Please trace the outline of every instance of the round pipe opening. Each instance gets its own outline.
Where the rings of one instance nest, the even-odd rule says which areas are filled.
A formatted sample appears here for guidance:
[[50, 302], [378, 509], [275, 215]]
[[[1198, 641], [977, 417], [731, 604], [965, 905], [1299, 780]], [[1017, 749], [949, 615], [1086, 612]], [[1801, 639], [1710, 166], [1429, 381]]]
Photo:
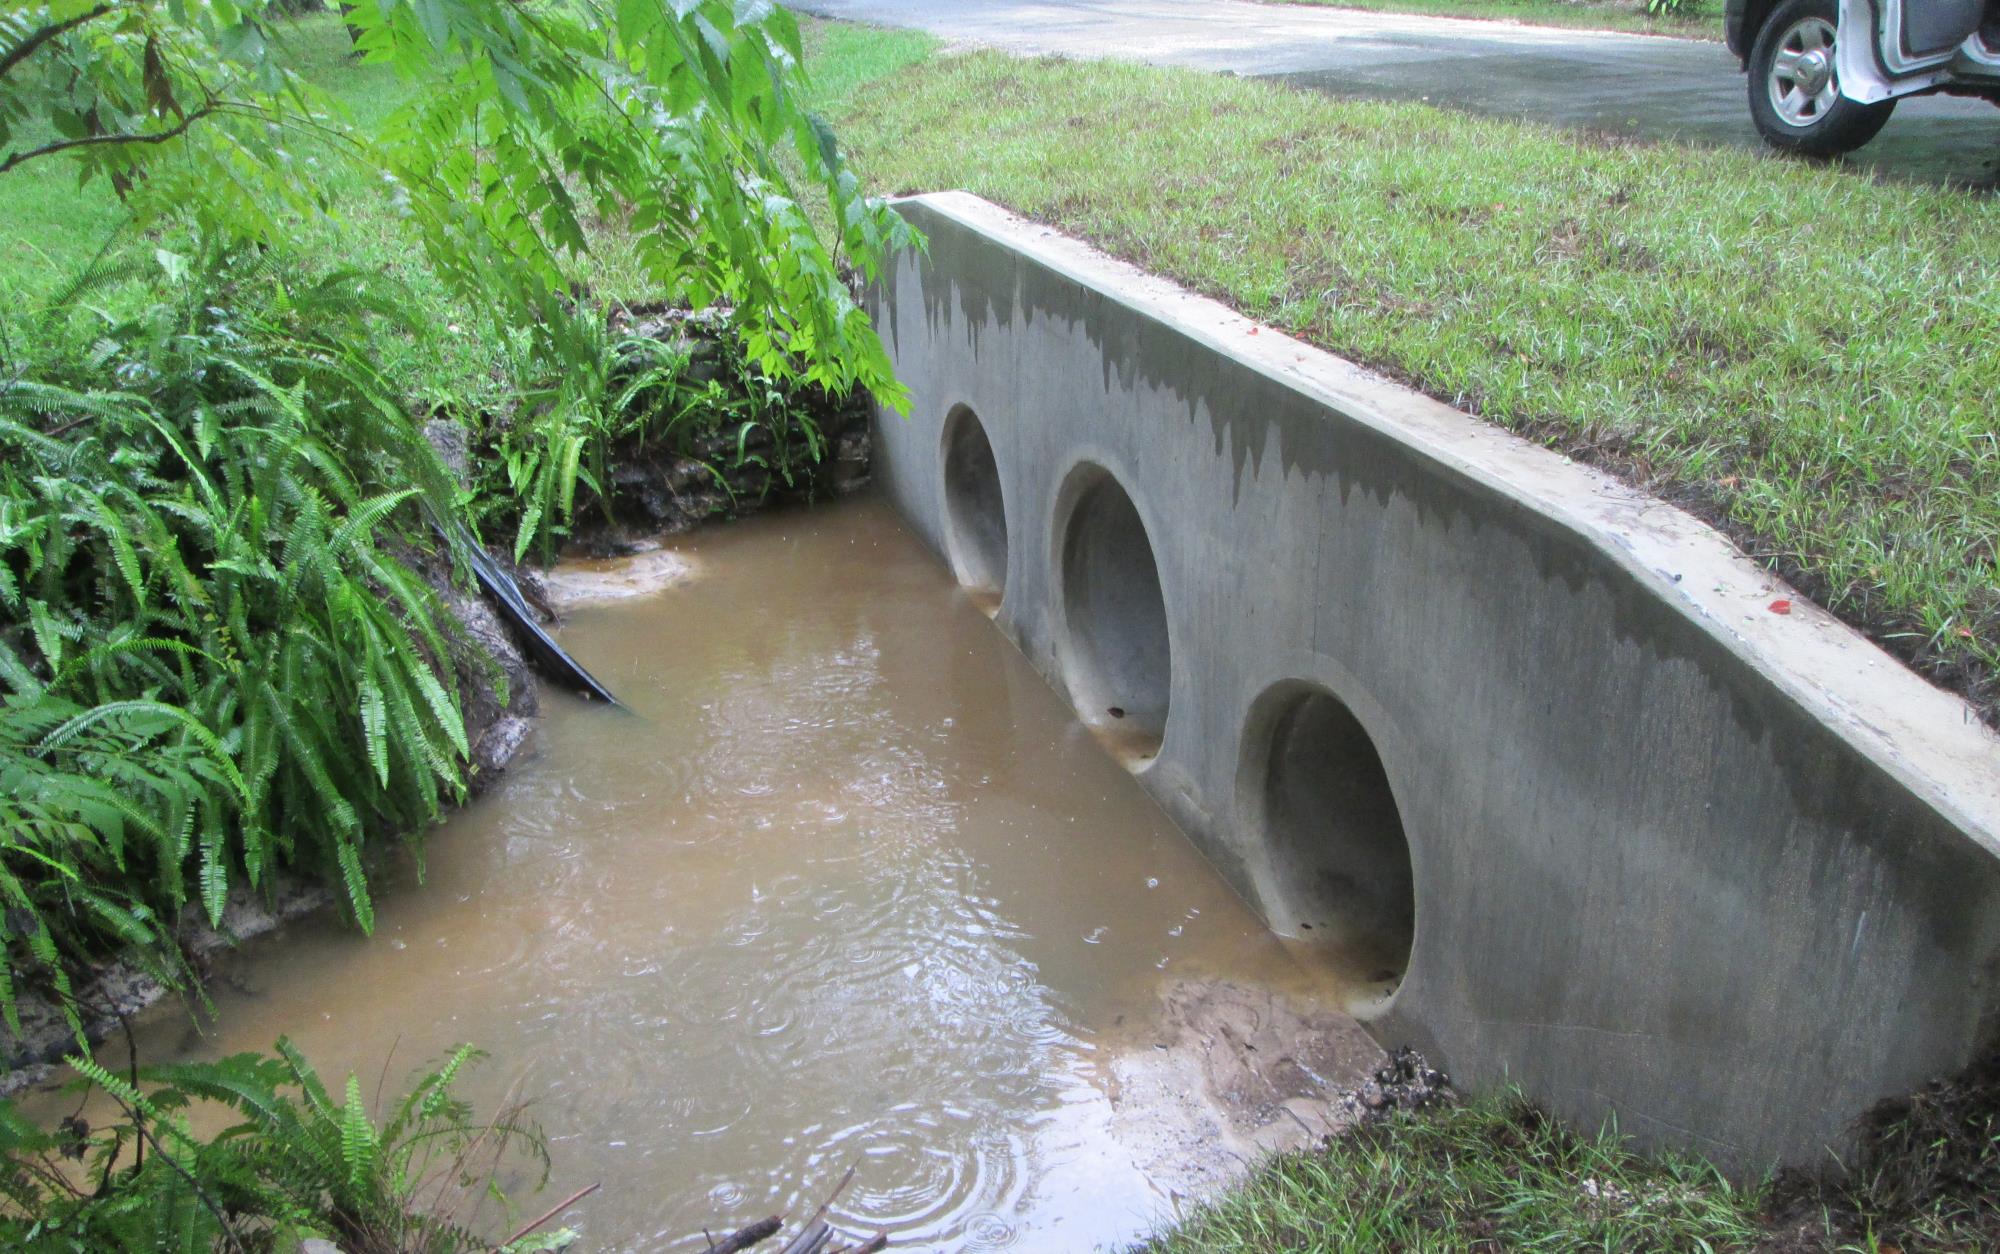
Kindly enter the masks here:
[[958, 404], [947, 416], [943, 436], [943, 492], [945, 508], [945, 541], [953, 571], [960, 583], [991, 609], [996, 609], [1005, 589], [1008, 561], [1008, 530], [1000, 477], [990, 441], [982, 424], [970, 407]]
[[1129, 766], [1138, 769], [1156, 757], [1166, 729], [1171, 681], [1171, 654], [1166, 610], [1154, 551], [1138, 511], [1124, 488], [1103, 468], [1088, 465], [1072, 477], [1068, 495], [1074, 502], [1063, 530], [1059, 557], [1061, 594], [1067, 635], [1062, 655], [1067, 683], [1081, 719], [1106, 737]]
[[1271, 923], [1281, 932], [1340, 945], [1363, 958], [1385, 982], [1399, 981], [1408, 966], [1415, 926], [1415, 891], [1409, 844], [1384, 765], [1371, 736], [1347, 706], [1323, 688], [1300, 684], [1280, 686], [1259, 703], [1263, 734], [1246, 741], [1247, 764], [1262, 820], [1274, 885]]

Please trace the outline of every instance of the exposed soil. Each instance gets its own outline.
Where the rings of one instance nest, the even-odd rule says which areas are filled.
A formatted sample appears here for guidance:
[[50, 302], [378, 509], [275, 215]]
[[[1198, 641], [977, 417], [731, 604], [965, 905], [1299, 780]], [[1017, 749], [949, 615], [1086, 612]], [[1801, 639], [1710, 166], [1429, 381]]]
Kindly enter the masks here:
[[1164, 991], [1157, 1033], [1151, 1040], [1132, 1043], [1110, 1061], [1115, 1133], [1150, 1178], [1177, 1198], [1201, 1199], [1230, 1184], [1265, 1154], [1312, 1145], [1357, 1125], [1369, 1110], [1359, 1094], [1388, 1059], [1352, 1017], [1323, 1006], [1303, 1004], [1272, 990], [1223, 981], [1190, 980], [1173, 983]]
[[[736, 432], [715, 432], [695, 437], [681, 448], [655, 446], [620, 450], [618, 467], [611, 473], [613, 524], [581, 531], [573, 548], [584, 554], [603, 556], [632, 552], [631, 537], [682, 533], [711, 520], [739, 517], [781, 502], [818, 499], [854, 491], [868, 482], [870, 450], [867, 410], [863, 401], [834, 402], [829, 398], [814, 416], [827, 448], [825, 459], [815, 462], [805, 434], [796, 432], [781, 451], [770, 431], [760, 427], [742, 441]], [[790, 479], [776, 467], [791, 466]]]
[[1916, 1094], [1879, 1103], [1859, 1119], [1853, 1169], [1845, 1179], [1821, 1178], [1795, 1172], [1782, 1175], [1772, 1188], [1769, 1205], [1771, 1235], [1756, 1247], [1761, 1254], [1801, 1254], [1850, 1249], [1925, 1251], [2000, 1249], [2000, 1047], [1994, 1048], [1956, 1076], [1931, 1082]]

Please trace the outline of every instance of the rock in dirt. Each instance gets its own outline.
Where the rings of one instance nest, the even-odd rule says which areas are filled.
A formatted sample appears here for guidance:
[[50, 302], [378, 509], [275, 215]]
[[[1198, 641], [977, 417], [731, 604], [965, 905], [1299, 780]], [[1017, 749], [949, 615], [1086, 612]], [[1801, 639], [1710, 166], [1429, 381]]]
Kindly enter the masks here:
[[[183, 926], [189, 958], [198, 971], [234, 944], [269, 933], [282, 924], [331, 903], [331, 895], [325, 887], [283, 870], [271, 872], [261, 892], [239, 882], [232, 886], [218, 927], [209, 927], [196, 907], [189, 907]], [[9, 1096], [50, 1080], [59, 1061], [77, 1049], [66, 1019], [52, 997], [29, 991], [18, 1000], [19, 1035], [0, 1027], [0, 1096]], [[117, 1030], [121, 1018], [138, 1013], [167, 995], [167, 986], [147, 971], [126, 961], [107, 962], [76, 984], [87, 1037], [96, 1043]]]

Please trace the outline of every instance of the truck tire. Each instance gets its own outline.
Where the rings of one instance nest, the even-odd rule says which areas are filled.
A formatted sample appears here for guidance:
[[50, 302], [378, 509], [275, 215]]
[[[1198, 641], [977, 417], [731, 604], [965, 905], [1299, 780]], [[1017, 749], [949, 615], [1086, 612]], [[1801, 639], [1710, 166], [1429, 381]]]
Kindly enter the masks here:
[[1773, 148], [1810, 157], [1831, 157], [1851, 151], [1872, 139], [1887, 122], [1895, 107], [1895, 100], [1863, 105], [1839, 94], [1834, 62], [1838, 10], [1836, 0], [1784, 0], [1758, 30], [1747, 69], [1750, 112], [1758, 132]]

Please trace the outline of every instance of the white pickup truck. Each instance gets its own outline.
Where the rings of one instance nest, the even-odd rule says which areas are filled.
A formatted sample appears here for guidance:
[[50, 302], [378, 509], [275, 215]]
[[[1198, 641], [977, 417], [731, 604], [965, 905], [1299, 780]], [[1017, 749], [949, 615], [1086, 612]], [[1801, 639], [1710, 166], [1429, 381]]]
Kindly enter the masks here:
[[2000, 104], [2000, 0], [1726, 0], [1726, 41], [1747, 70], [1751, 117], [1763, 137], [1776, 148], [1813, 156], [1832, 156], [1864, 145], [1878, 133], [1901, 97], [1938, 92], [1977, 96]]

